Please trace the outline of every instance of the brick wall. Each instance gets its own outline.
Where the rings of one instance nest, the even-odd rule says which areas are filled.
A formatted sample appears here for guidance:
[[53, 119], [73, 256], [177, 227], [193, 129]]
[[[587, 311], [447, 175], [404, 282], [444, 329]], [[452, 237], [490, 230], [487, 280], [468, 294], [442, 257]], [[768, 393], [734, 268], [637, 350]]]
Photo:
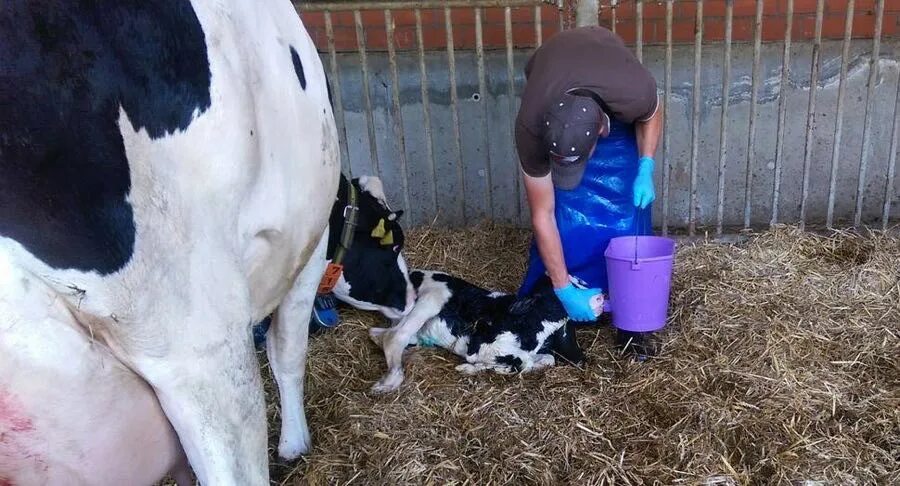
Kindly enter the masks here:
[[[645, 44], [664, 44], [666, 36], [666, 7], [663, 1], [644, 0], [643, 12], [644, 26], [643, 35]], [[674, 5], [673, 40], [677, 43], [693, 43], [697, 0], [676, 0]], [[787, 0], [764, 0], [763, 41], [779, 41], [785, 37]], [[816, 0], [794, 0], [793, 39], [799, 41], [813, 39], [815, 29]], [[753, 41], [756, 0], [734, 0], [734, 18], [733, 39], [738, 42]], [[705, 0], [704, 5], [704, 41], [716, 42], [725, 38], [725, 0]], [[454, 42], [456, 49], [472, 49], [475, 45], [475, 16], [473, 8], [452, 10]], [[442, 49], [446, 47], [446, 36], [444, 10], [422, 10], [424, 44], [427, 49]], [[527, 48], [535, 45], [534, 7], [512, 9], [513, 41], [516, 47]], [[500, 8], [486, 8], [482, 16], [485, 47], [489, 49], [505, 48], [504, 10]], [[356, 29], [352, 12], [333, 12], [332, 17], [336, 48], [340, 51], [355, 51], [357, 47]], [[843, 39], [847, 0], [826, 0], [822, 35], [827, 39]], [[375, 51], [387, 49], [384, 11], [362, 11], [367, 48]], [[416, 49], [415, 16], [411, 10], [394, 10], [393, 14], [395, 29], [395, 45], [398, 50]], [[853, 38], [871, 38], [874, 32], [876, 0], [856, 0], [853, 24]], [[616, 32], [629, 43], [635, 42], [635, 0], [620, 0], [615, 10]], [[301, 17], [318, 47], [324, 51], [328, 47], [323, 13], [303, 12]], [[887, 38], [900, 34], [900, 0], [885, 0], [885, 11], [882, 37]], [[545, 39], [558, 31], [560, 13], [554, 5], [541, 6], [542, 34]], [[601, 0], [600, 24], [611, 28], [613, 14], [609, 0]]]

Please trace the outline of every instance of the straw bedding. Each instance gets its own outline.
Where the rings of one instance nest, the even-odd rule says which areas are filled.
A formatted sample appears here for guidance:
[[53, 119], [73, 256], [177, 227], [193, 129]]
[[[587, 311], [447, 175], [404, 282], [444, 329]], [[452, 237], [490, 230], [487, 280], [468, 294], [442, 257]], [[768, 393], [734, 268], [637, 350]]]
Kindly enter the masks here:
[[[610, 328], [582, 328], [577, 336], [590, 361], [581, 369], [562, 365], [537, 374], [464, 376], [453, 370], [458, 358], [439, 350], [411, 350], [406, 357], [407, 380], [397, 394], [374, 397], [367, 391], [385, 369], [383, 354], [367, 339], [366, 328], [385, 324], [378, 315], [343, 310], [341, 327], [311, 339], [307, 391], [307, 411], [315, 445], [311, 455], [294, 465], [273, 463], [273, 484], [523, 484], [780, 484], [822, 481], [828, 484], [900, 484], [900, 239], [882, 235], [835, 234], [818, 236], [780, 227], [740, 245], [699, 244], [681, 247], [677, 258], [670, 324], [661, 336], [662, 354], [642, 364], [616, 354]], [[499, 226], [457, 231], [426, 229], [410, 234], [407, 253], [412, 266], [444, 270], [493, 289], [514, 290], [524, 270], [528, 233]], [[278, 416], [273, 383], [265, 369], [273, 446], [277, 443]]]

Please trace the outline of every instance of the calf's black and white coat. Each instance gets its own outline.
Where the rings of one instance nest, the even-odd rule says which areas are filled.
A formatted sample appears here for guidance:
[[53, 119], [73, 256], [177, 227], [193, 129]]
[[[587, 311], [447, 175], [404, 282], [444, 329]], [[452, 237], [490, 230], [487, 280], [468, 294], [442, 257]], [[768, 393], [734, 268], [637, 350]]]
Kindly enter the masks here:
[[553, 351], [576, 364], [584, 359], [574, 340], [574, 333], [565, 310], [550, 288], [539, 289], [530, 297], [518, 298], [514, 295], [485, 290], [461, 279], [439, 272], [417, 270], [410, 273], [410, 279], [417, 292], [417, 300], [411, 312], [390, 328], [372, 328], [369, 333], [374, 342], [383, 348], [389, 369], [386, 375], [373, 387], [373, 391], [381, 393], [396, 390], [403, 381], [402, 354], [408, 345], [435, 346], [446, 349], [464, 358], [466, 362], [456, 369], [469, 374], [489, 369], [499, 373], [528, 372], [555, 365]]

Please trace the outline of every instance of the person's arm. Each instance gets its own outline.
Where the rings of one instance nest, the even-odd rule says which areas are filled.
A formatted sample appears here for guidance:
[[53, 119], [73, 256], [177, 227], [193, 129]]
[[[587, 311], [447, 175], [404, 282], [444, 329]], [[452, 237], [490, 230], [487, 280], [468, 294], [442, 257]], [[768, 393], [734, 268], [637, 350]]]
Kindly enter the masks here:
[[523, 172], [524, 184], [528, 201], [531, 211], [532, 224], [539, 253], [553, 284], [554, 288], [559, 289], [569, 285], [569, 276], [565, 261], [560, 237], [555, 216], [555, 202], [554, 189], [551, 174], [541, 177], [533, 177]]
[[634, 123], [639, 153], [638, 171], [633, 190], [634, 205], [642, 209], [650, 205], [656, 199], [653, 178], [653, 174], [655, 163], [654, 159], [663, 127], [663, 107], [661, 101], [658, 101], [656, 109], [648, 119]]
[[647, 157], [654, 158], [658, 147], [659, 141], [663, 128], [664, 107], [660, 99], [656, 110], [650, 118], [645, 121], [638, 121], [635, 125], [636, 135], [640, 157]]

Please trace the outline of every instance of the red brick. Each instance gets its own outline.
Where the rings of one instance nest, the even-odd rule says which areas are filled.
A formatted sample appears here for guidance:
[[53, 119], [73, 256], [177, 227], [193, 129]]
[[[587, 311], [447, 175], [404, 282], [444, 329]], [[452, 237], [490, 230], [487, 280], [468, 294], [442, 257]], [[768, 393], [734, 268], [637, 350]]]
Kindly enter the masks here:
[[392, 10], [391, 14], [394, 25], [399, 28], [401, 26], [415, 26], [415, 19], [414, 14], [412, 10]]
[[768, 16], [764, 18], [762, 28], [762, 39], [764, 42], [784, 40], [786, 29], [786, 19], [782, 16]]
[[645, 20], [650, 19], [665, 19], [666, 15], [666, 7], [665, 2], [657, 1], [644, 1], [644, 7], [643, 16]]
[[733, 20], [733, 40], [737, 42], [748, 42], [754, 40], [755, 32], [755, 17], [740, 17]]
[[695, 25], [694, 21], [689, 19], [681, 19], [673, 21], [672, 31], [673, 43], [690, 43], [694, 41]]
[[324, 26], [324, 14], [320, 12], [307, 12], [300, 15], [301, 20], [306, 28], [309, 29], [312, 27]]
[[[818, 0], [794, 0], [794, 14], [816, 14]], [[824, 4], [833, 3], [831, 4], [840, 3], [845, 3], [843, 2], [836, 2], [833, 0], [830, 2], [824, 0]], [[786, 4], [786, 0], [785, 0], [785, 4], [784, 11], [787, 12]]]
[[704, 31], [703, 33], [705, 42], [710, 41], [722, 41], [725, 37], [725, 23], [724, 19], [713, 18], [705, 19], [704, 26]]

